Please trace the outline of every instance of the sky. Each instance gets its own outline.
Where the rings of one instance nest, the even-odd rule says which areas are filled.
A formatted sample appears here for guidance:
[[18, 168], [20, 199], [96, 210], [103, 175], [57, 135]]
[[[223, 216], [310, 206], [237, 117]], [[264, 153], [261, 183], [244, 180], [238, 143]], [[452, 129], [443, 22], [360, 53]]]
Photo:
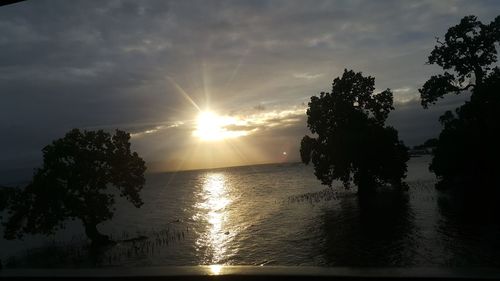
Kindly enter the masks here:
[[300, 140], [308, 132], [305, 112], [311, 96], [330, 90], [332, 81], [347, 68], [375, 77], [376, 92], [389, 88], [394, 92], [395, 110], [389, 115], [388, 124], [398, 129], [401, 139], [411, 147], [439, 134], [438, 116], [463, 102], [464, 97], [450, 97], [424, 111], [420, 105], [418, 90], [431, 75], [441, 72], [437, 66], [425, 64], [435, 42], [435, 36], [441, 36], [464, 16], [472, 14], [487, 24], [500, 12], [500, 1], [290, 1], [106, 1], [31, 0], [0, 8], [0, 172], [35, 167], [41, 163], [41, 149], [73, 128], [114, 130], [121, 129], [131, 133], [132, 148], [146, 160], [149, 171], [181, 170], [267, 163], [299, 161]]

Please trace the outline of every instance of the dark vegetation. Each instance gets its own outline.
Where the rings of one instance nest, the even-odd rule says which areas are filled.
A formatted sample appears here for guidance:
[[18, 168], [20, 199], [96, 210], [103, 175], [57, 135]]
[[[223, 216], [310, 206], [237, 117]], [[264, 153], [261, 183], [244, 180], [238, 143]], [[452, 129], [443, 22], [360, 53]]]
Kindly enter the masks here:
[[435, 148], [437, 144], [437, 140], [436, 138], [432, 138], [427, 140], [422, 144], [413, 146], [413, 147], [409, 152], [411, 157], [419, 157], [419, 156], [431, 154], [434, 148]]
[[358, 194], [369, 194], [375, 191], [378, 186], [388, 184], [398, 187], [407, 187], [402, 180], [406, 175], [407, 167], [406, 163], [409, 158], [408, 149], [398, 137], [397, 129], [384, 125], [388, 115], [393, 108], [393, 93], [388, 89], [377, 94], [373, 94], [375, 82], [373, 77], [364, 77], [361, 73], [345, 70], [341, 78], [334, 78], [331, 93], [322, 92], [319, 96], [312, 96], [307, 113], [307, 126], [316, 137], [303, 136], [300, 151], [302, 161], [306, 164], [313, 162], [316, 177], [325, 185], [331, 186], [334, 180], [341, 180], [347, 189], [353, 183], [358, 186]]
[[[500, 16], [489, 24], [483, 24], [474, 16], [465, 16], [457, 26], [450, 27], [443, 40], [437, 38], [437, 44], [428, 58], [428, 64], [437, 64], [444, 70], [444, 74], [434, 75], [419, 89], [422, 107], [426, 108], [448, 94], [471, 93], [470, 100], [453, 112], [448, 110], [440, 119], [443, 129], [438, 139], [431, 139], [413, 149], [413, 155], [421, 155], [420, 151], [433, 152], [433, 158], [429, 169], [438, 176], [437, 189], [444, 189], [465, 187], [469, 189], [495, 191], [500, 184], [498, 173], [500, 169], [500, 148], [497, 135], [500, 130], [500, 119], [497, 112], [500, 108], [500, 70], [497, 65], [497, 47], [500, 42]], [[345, 70], [343, 76], [334, 80], [331, 93], [320, 93], [319, 97], [313, 96], [309, 103], [307, 125], [316, 138], [306, 136], [302, 139], [300, 152], [303, 163], [313, 162], [316, 177], [324, 184], [331, 186], [334, 180], [341, 180], [347, 189], [353, 181], [360, 193], [370, 193], [380, 186], [388, 183], [394, 186], [405, 186], [402, 180], [405, 176], [408, 157], [408, 150], [400, 140], [395, 129], [384, 124], [389, 112], [394, 109], [392, 105], [392, 94], [389, 89], [374, 95], [374, 77], [364, 77], [359, 73]]]
[[102, 245], [99, 247], [87, 247], [84, 237], [74, 237], [69, 241], [51, 241], [40, 247], [28, 249], [16, 256], [10, 257], [4, 261], [4, 267], [9, 268], [81, 268], [111, 266], [118, 266], [132, 263], [136, 260], [145, 257], [165, 255], [170, 250], [177, 250], [178, 245], [190, 234], [189, 228], [180, 223], [172, 222], [159, 229], [152, 229], [148, 231], [139, 231], [132, 233], [124, 231], [117, 236], [110, 236], [116, 244]]
[[498, 160], [500, 156], [500, 148], [498, 144], [498, 134], [500, 127], [500, 119], [497, 114], [500, 107], [500, 69], [495, 65], [497, 61], [497, 52], [496, 47], [500, 41], [500, 16], [488, 25], [482, 23], [474, 16], [467, 16], [462, 19], [459, 24], [450, 28], [445, 35], [444, 40], [437, 39], [437, 44], [429, 57], [429, 63], [439, 65], [445, 72], [440, 75], [432, 76], [423, 86], [420, 90], [422, 107], [426, 108], [447, 94], [460, 94], [464, 92], [471, 92], [470, 100], [458, 108], [454, 112], [448, 111], [439, 118], [443, 128], [433, 151], [434, 157], [429, 169], [438, 176], [439, 181], [437, 185], [437, 189], [460, 189], [464, 188], [477, 191], [495, 190], [500, 184], [498, 174], [500, 167]]
[[135, 152], [131, 152], [128, 133], [118, 130], [112, 135], [101, 130], [97, 131], [81, 131], [77, 129], [73, 129], [62, 138], [55, 141], [43, 149], [43, 166], [36, 171], [31, 182], [23, 190], [17, 190], [5, 197], [9, 218], [4, 223], [4, 238], [9, 239], [21, 238], [25, 234], [50, 234], [62, 227], [67, 219], [80, 220], [85, 228], [86, 235], [94, 245], [107, 244], [111, 242], [108, 236], [99, 233], [97, 225], [102, 222], [111, 219], [114, 213], [115, 194], [110, 189], [111, 185], [118, 190], [120, 196], [124, 197], [136, 207], [140, 207], [143, 203], [138, 194], [145, 184], [144, 173], [146, 169], [145, 163]]
[[1, 212], [5, 210], [9, 201], [9, 200], [14, 193], [14, 189], [9, 187], [1, 186], [0, 187], [0, 219], [2, 218], [1, 216]]
[[422, 144], [418, 145], [416, 145], [412, 148], [415, 150], [422, 149], [431, 149], [437, 146], [438, 140], [436, 138], [432, 138], [427, 140]]

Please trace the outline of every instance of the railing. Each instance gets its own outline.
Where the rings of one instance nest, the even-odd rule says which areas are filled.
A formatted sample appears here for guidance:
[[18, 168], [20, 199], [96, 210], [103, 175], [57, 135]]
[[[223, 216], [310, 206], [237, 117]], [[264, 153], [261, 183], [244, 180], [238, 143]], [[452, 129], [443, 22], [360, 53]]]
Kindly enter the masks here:
[[0, 270], [0, 280], [16, 280], [23, 279], [27, 280], [54, 279], [61, 280], [114, 279], [145, 280], [254, 280], [330, 280], [360, 278], [361, 279], [385, 278], [411, 280], [446, 279], [500, 279], [500, 268], [474, 268], [470, 269], [460, 268], [370, 268], [342, 267], [274, 266], [232, 266], [211, 265], [207, 266], [146, 267], [136, 268], [119, 267], [115, 268], [71, 269], [8, 269]]

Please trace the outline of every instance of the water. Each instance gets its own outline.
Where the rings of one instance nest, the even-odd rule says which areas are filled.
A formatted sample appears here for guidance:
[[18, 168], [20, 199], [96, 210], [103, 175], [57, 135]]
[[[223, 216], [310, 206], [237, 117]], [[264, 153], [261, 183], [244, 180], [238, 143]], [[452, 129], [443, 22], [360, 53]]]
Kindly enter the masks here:
[[384, 191], [368, 202], [359, 202], [354, 190], [326, 189], [316, 180], [310, 167], [299, 164], [278, 164], [173, 173], [149, 174], [142, 195], [145, 204], [138, 210], [126, 202], [119, 201], [115, 217], [110, 221], [99, 225], [100, 230], [120, 240], [147, 235], [145, 240], [123, 241], [113, 247], [95, 252], [85, 247], [82, 226], [77, 222], [70, 222], [67, 228], [50, 238], [29, 236], [24, 242], [0, 240], [2, 261], [11, 266], [48, 266], [55, 267], [192, 265], [207, 264], [258, 265], [382, 266], [500, 266], [500, 225], [495, 217], [481, 215], [482, 219], [462, 219], [447, 197], [440, 195], [434, 188], [435, 177], [427, 171], [429, 156], [410, 159], [408, 178], [410, 189], [407, 193]]

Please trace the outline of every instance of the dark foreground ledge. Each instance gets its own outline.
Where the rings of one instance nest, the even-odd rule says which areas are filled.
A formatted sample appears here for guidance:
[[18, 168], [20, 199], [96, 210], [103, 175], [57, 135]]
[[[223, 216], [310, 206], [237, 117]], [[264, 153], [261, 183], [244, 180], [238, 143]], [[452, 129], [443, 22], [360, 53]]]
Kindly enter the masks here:
[[125, 279], [134, 280], [256, 280], [329, 280], [358, 278], [365, 279], [402, 279], [409, 280], [448, 279], [500, 279], [500, 269], [492, 268], [475, 268], [471, 269], [455, 268], [450, 269], [436, 268], [381, 268], [325, 267], [279, 266], [222, 266], [215, 265], [211, 266], [150, 267], [134, 268], [119, 267], [115, 268], [80, 269], [8, 269], [0, 270], [0, 280], [38, 280], [42, 279], [75, 280], [100, 279], [113, 280], [121, 280]]

